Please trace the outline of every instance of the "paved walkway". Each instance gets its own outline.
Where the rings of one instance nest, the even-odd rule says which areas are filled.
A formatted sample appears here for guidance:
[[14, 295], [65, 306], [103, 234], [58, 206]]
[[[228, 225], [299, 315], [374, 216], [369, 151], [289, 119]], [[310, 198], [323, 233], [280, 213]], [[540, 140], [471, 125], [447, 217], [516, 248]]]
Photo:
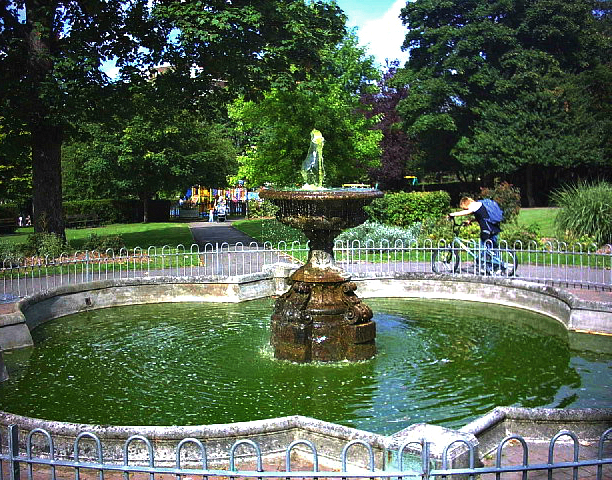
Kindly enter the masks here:
[[234, 245], [240, 243], [247, 246], [253, 242], [257, 242], [255, 239], [245, 234], [232, 226], [232, 220], [227, 220], [224, 222], [209, 222], [205, 221], [193, 222], [189, 224], [190, 229], [195, 243], [202, 247], [207, 244], [219, 244], [226, 243], [230, 245]]

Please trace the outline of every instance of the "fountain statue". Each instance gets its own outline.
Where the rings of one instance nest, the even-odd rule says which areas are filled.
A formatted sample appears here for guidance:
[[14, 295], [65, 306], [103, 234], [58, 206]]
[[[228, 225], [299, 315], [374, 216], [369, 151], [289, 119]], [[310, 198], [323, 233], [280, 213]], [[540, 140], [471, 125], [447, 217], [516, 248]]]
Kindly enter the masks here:
[[311, 132], [311, 145], [303, 167], [302, 175], [307, 185], [300, 190], [285, 190], [265, 189], [260, 192], [260, 197], [272, 201], [278, 208], [276, 216], [280, 222], [303, 231], [309, 241], [310, 249], [306, 264], [292, 274], [289, 281], [290, 289], [277, 300], [271, 320], [271, 342], [276, 358], [300, 362], [321, 361], [325, 362], [347, 360], [353, 361], [369, 359], [376, 354], [375, 338], [376, 328], [370, 308], [355, 295], [356, 284], [350, 281], [350, 276], [336, 265], [333, 254], [334, 239], [342, 230], [359, 225], [367, 219], [363, 208], [376, 198], [384, 196], [382, 192], [374, 189], [327, 189], [323, 187], [324, 174], [322, 150], [325, 139], [317, 129]]
[[302, 165], [301, 171], [304, 182], [304, 189], [322, 189], [323, 187], [324, 176], [323, 155], [322, 151], [324, 143], [324, 138], [319, 130], [313, 129], [311, 132], [311, 144], [307, 156]]

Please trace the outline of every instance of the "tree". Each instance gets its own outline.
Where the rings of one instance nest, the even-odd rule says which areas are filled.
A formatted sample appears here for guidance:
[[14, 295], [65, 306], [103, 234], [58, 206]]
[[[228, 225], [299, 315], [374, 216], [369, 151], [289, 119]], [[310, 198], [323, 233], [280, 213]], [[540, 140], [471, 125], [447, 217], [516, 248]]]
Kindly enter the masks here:
[[361, 94], [372, 88], [371, 82], [379, 75], [372, 65], [372, 58], [366, 58], [354, 35], [349, 34], [341, 44], [326, 51], [323, 56], [323, 67], [321, 73], [310, 72], [303, 80], [283, 88], [277, 86], [265, 93], [262, 101], [239, 100], [230, 108], [230, 116], [236, 122], [238, 134], [247, 138], [243, 145], [244, 153], [239, 159], [240, 165], [238, 176], [247, 179], [252, 186], [270, 183], [281, 185], [302, 185], [301, 167], [308, 150], [310, 132], [314, 127], [324, 135], [325, 143], [323, 151], [326, 179], [326, 186], [367, 180], [367, 170], [379, 162], [381, 132], [372, 129], [378, 118], [367, 118], [364, 114], [364, 107], [359, 100]]
[[29, 136], [18, 129], [11, 129], [0, 122], [0, 204], [8, 201], [17, 202], [19, 207], [23, 208], [31, 194], [31, 164], [27, 145]]
[[[568, 139], [568, 125], [576, 117], [561, 118], [565, 96], [560, 90], [570, 76], [593, 70], [610, 58], [610, 37], [600, 34], [599, 20], [594, 13], [595, 2], [588, 0], [564, 1], [560, 0], [496, 1], [475, 0], [419, 0], [408, 3], [402, 12], [402, 18], [409, 29], [404, 46], [412, 52], [406, 67], [397, 74], [402, 82], [410, 87], [410, 95], [397, 107], [404, 119], [406, 131], [417, 139], [424, 165], [430, 170], [451, 170], [476, 176], [512, 170], [511, 161], [497, 167], [503, 153], [494, 142], [513, 142], [513, 159], [520, 157], [523, 164], [544, 167], [541, 172], [553, 172], [561, 160], [566, 168], [584, 154], [592, 141], [586, 138], [573, 142], [572, 155], [556, 156]], [[547, 133], [530, 129], [529, 114], [535, 105], [538, 125], [544, 126]], [[537, 151], [530, 149], [541, 140], [546, 137], [548, 146]], [[587, 129], [583, 135], [594, 133], [595, 129]], [[526, 143], [519, 140], [528, 137]]]
[[50, 1], [4, 1], [0, 2], [0, 16], [2, 28], [0, 35], [0, 81], [4, 86], [0, 99], [6, 115], [3, 120], [9, 125], [21, 125], [30, 142], [32, 169], [34, 226], [36, 232], [45, 231], [64, 235], [61, 175], [61, 147], [71, 121], [79, 120], [84, 112], [94, 111], [99, 86], [108, 81], [100, 69], [102, 61], [117, 55], [120, 62], [129, 62], [139, 55], [143, 62], [147, 55], [138, 53], [138, 48], [152, 46], [151, 41], [163, 38], [166, 32], [158, 22], [154, 24], [144, 2], [111, 0], [106, 2]]
[[412, 159], [414, 149], [411, 141], [401, 127], [401, 118], [397, 111], [397, 106], [400, 100], [406, 98], [409, 90], [404, 86], [395, 87], [392, 82], [400, 63], [395, 61], [388, 64], [382, 76], [382, 80], [378, 82], [378, 91], [364, 94], [361, 101], [371, 108], [365, 112], [367, 118], [376, 117], [380, 119], [376, 126], [382, 133], [380, 146], [382, 151], [381, 160], [381, 165], [370, 169], [369, 174], [372, 181], [378, 184], [380, 189], [389, 190], [401, 190], [406, 184], [405, 176], [407, 172], [416, 173], [417, 166]]
[[[160, 195], [172, 195], [194, 183], [218, 187], [226, 185], [228, 175], [235, 170], [235, 152], [229, 136], [220, 125], [206, 119], [206, 114], [214, 118], [218, 115], [212, 100], [202, 99], [192, 87], [190, 77], [171, 69], [162, 69], [146, 80], [135, 73], [124, 81], [107, 88], [109, 104], [116, 105], [115, 113], [102, 123], [90, 123], [79, 127], [79, 139], [65, 147], [64, 174], [69, 193], [73, 196], [93, 198], [104, 196], [137, 196], [144, 204], [144, 222], [148, 221], [148, 201]], [[203, 114], [190, 106], [205, 103], [207, 108]]]
[[610, 122], [609, 117], [595, 114], [586, 92], [578, 92], [577, 77], [571, 76], [565, 85], [555, 78], [548, 89], [521, 92], [515, 99], [502, 102], [482, 102], [478, 110], [479, 116], [473, 127], [472, 136], [460, 139], [453, 152], [465, 168], [475, 172], [490, 172], [505, 175], [519, 172], [524, 179], [524, 194], [530, 206], [546, 201], [547, 192], [557, 185], [551, 184], [554, 175], [560, 171], [584, 167], [596, 172], [605, 162], [603, 139], [609, 135]]
[[[179, 72], [194, 72], [192, 86], [205, 99], [220, 91], [229, 95], [238, 92], [257, 94], [277, 76], [281, 79], [318, 67], [320, 51], [327, 43], [335, 44], [344, 34], [344, 17], [336, 5], [318, 1], [306, 3], [302, 0], [279, 0], [180, 2], [125, 0], [91, 1], [0, 0], [0, 82], [4, 87], [0, 98], [7, 122], [25, 126], [31, 142], [35, 230], [64, 234], [60, 153], [70, 125], [84, 122], [87, 116], [99, 115], [95, 101], [101, 98], [101, 87], [111, 82], [101, 71], [103, 61], [115, 58], [125, 72], [147, 75], [150, 67], [166, 60]], [[204, 101], [195, 103], [194, 108], [206, 105]], [[171, 32], [179, 31], [178, 37], [170, 36]]]
[[74, 134], [72, 139], [64, 144], [62, 148], [62, 174], [63, 196], [66, 200], [75, 200], [113, 198], [117, 197], [117, 188], [113, 177], [118, 174], [117, 169], [117, 160], [119, 153], [118, 139], [121, 131], [119, 127], [113, 128], [114, 124], [110, 122], [101, 123], [89, 122], [80, 125], [78, 131]]
[[226, 185], [228, 175], [235, 172], [235, 153], [230, 137], [222, 126], [205, 121], [200, 115], [181, 108], [180, 102], [173, 104], [172, 92], [166, 93], [164, 86], [170, 85], [159, 77], [148, 81], [135, 80], [118, 89], [117, 94], [125, 96], [125, 101], [111, 121], [83, 125], [80, 129], [80, 139], [65, 146], [64, 175], [67, 186], [67, 193], [77, 198], [98, 198], [122, 196], [137, 196], [144, 204], [144, 222], [148, 221], [148, 200], [161, 195], [172, 195], [193, 183], [217, 187]]
[[115, 182], [120, 192], [137, 196], [144, 204], [144, 222], [148, 222], [148, 200], [160, 192], [174, 192], [183, 187], [186, 177], [196, 183], [219, 186], [226, 186], [226, 177], [235, 158], [232, 146], [227, 139], [222, 137], [218, 128], [203, 125], [187, 115], [180, 115], [172, 122], [164, 122], [161, 126], [142, 116], [136, 116], [128, 123], [119, 140], [119, 155], [117, 159], [117, 170], [121, 175], [117, 175]]

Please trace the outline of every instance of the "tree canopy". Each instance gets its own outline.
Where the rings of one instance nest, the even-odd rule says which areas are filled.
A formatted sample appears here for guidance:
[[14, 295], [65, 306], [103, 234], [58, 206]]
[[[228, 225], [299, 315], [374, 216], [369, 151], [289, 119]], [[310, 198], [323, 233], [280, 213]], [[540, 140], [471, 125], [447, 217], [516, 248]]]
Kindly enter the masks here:
[[401, 127], [401, 118], [397, 111], [397, 104], [408, 96], [408, 89], [404, 86], [394, 86], [393, 80], [399, 66], [399, 61], [389, 62], [384, 70], [381, 79], [377, 84], [378, 88], [374, 91], [363, 94], [361, 99], [364, 104], [372, 108], [366, 112], [366, 117], [375, 117], [379, 120], [375, 127], [382, 132], [382, 138], [380, 143], [381, 151], [381, 161], [379, 166], [374, 167], [369, 170], [370, 178], [383, 190], [401, 190], [406, 184], [406, 173], [413, 175], [418, 174], [419, 166], [413, 159], [414, 148], [411, 141]]
[[319, 68], [321, 51], [329, 45], [335, 44], [343, 37], [345, 17], [334, 3], [298, 0], [203, 1], [183, 2], [126, 0], [83, 1], [1, 0], [0, 5], [0, 102], [3, 108], [2, 122], [28, 134], [32, 165], [34, 220], [35, 230], [63, 234], [61, 166], [61, 146], [72, 133], [74, 125], [104, 115], [97, 104], [108, 105], [111, 112], [119, 106], [105, 102], [105, 87], [112, 83], [102, 70], [103, 61], [115, 60], [122, 71], [122, 81], [127, 81], [137, 74], [147, 78], [152, 67], [166, 61], [178, 73], [189, 79], [186, 96], [194, 109], [207, 110], [215, 99], [228, 98], [238, 93], [256, 97], [271, 85], [284, 82]]
[[420, 159], [429, 171], [455, 171], [476, 176], [516, 171], [528, 166], [559, 167], [568, 167], [579, 163], [602, 162], [604, 157], [601, 133], [594, 116], [584, 115], [594, 107], [585, 103], [589, 96], [577, 97], [578, 87], [587, 77], [587, 73], [602, 67], [607, 72], [609, 85], [611, 40], [597, 7], [602, 3], [589, 0], [520, 0], [417, 0], [408, 3], [402, 11], [402, 18], [408, 29], [404, 46], [410, 49], [410, 59], [397, 76], [400, 82], [410, 88], [410, 95], [400, 103], [399, 110], [404, 119], [406, 131], [418, 141]]
[[181, 75], [169, 69], [148, 79], [135, 76], [128, 82], [116, 84], [107, 89], [110, 97], [109, 103], [116, 106], [114, 114], [107, 116], [103, 122], [90, 122], [80, 126], [74, 140], [67, 142], [64, 147], [63, 163], [65, 194], [73, 198], [98, 198], [122, 196], [135, 196], [144, 202], [144, 221], [148, 220], [148, 200], [159, 195], [173, 195], [192, 184], [225, 187], [227, 175], [234, 172], [235, 152], [229, 135], [221, 125], [206, 119], [217, 115], [212, 107], [202, 114], [188, 108], [189, 97], [187, 91], [191, 83]]
[[366, 181], [368, 169], [379, 164], [381, 132], [373, 129], [377, 119], [366, 117], [364, 105], [360, 103], [360, 96], [374, 87], [371, 82], [379, 76], [371, 58], [365, 56], [354, 35], [349, 34], [339, 46], [327, 49], [322, 56], [322, 68], [320, 72], [310, 72], [290, 89], [275, 87], [264, 93], [264, 98], [260, 101], [238, 100], [230, 109], [230, 115], [240, 136], [246, 137], [238, 173], [239, 178], [246, 178], [250, 185], [272, 183], [284, 186], [293, 185], [302, 186], [301, 166], [308, 151], [310, 131], [315, 128], [323, 134], [325, 141], [323, 152], [325, 166], [326, 186], [338, 186], [344, 183]]

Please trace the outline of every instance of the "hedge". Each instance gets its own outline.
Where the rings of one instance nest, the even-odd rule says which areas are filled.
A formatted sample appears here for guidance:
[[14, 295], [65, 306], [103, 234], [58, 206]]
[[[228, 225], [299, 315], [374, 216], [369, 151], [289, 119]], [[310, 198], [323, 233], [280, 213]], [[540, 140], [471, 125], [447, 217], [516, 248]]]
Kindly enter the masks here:
[[408, 192], [390, 193], [381, 198], [374, 200], [371, 205], [365, 208], [368, 215], [373, 221], [390, 225], [394, 225], [402, 227], [407, 227], [411, 225], [415, 222], [421, 222], [427, 219], [436, 219], [446, 215], [450, 212], [450, 197], [448, 193], [444, 191], [436, 191], [434, 192]]
[[[96, 217], [102, 223], [133, 223], [142, 222], [143, 218], [143, 205], [140, 200], [132, 199], [100, 199], [98, 200], [88, 200], [68, 201], [63, 203], [64, 213], [65, 216], [73, 216], [77, 215], [82, 216]], [[154, 222], [158, 222], [169, 221], [170, 206], [171, 202], [168, 200], [149, 200], [149, 221]]]
[[0, 233], [4, 234], [8, 233], [12, 233], [16, 231], [17, 227], [17, 219], [19, 215], [19, 211], [18, 207], [14, 204], [0, 204]]

